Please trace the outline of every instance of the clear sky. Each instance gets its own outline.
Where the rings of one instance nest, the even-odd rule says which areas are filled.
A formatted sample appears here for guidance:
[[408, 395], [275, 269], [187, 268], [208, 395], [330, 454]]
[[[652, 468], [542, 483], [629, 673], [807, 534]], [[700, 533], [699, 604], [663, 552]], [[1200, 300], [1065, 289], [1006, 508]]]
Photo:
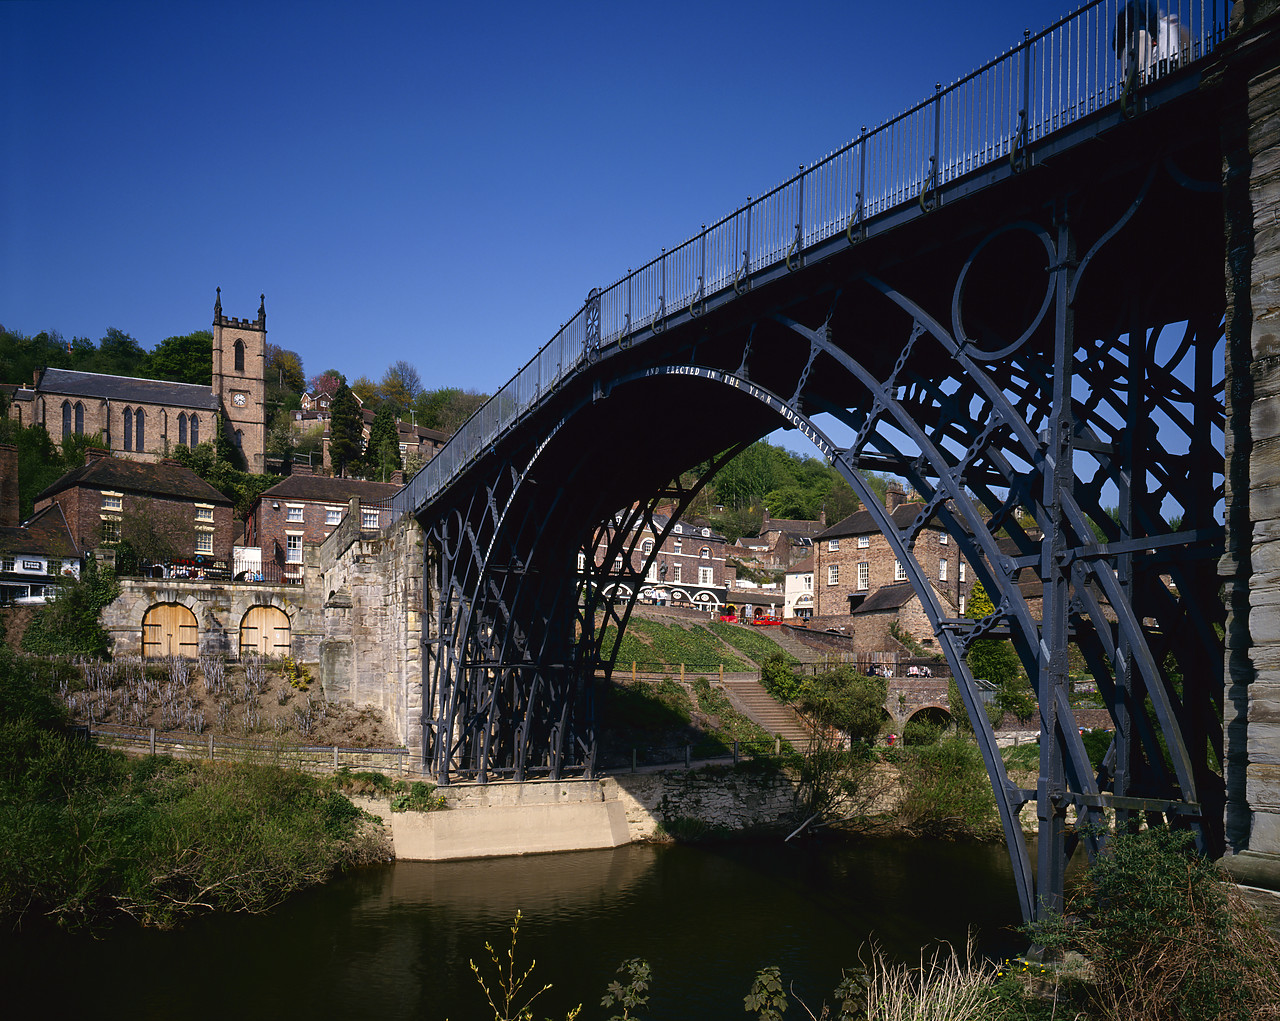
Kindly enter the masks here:
[[299, 352], [309, 375], [331, 367], [376, 379], [397, 358], [416, 363], [425, 385], [495, 390], [577, 311], [590, 288], [608, 284], [846, 141], [975, 68], [1077, 6], [1068, 0], [984, 0], [979, 4], [826, 2], [457, 4], [360, 2], [10, 2], [0, 4], [0, 325], [26, 334], [47, 330], [96, 339], [115, 326], [149, 347], [164, 337], [209, 327], [218, 284], [227, 315], [253, 317], [265, 291], [270, 341]]

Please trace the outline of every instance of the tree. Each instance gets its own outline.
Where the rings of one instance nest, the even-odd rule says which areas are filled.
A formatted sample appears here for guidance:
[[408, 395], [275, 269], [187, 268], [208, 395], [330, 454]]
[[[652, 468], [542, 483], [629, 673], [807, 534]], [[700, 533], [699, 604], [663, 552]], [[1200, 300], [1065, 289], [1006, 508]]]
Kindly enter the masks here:
[[362, 375], [350, 384], [351, 392], [361, 400], [364, 406], [372, 410], [378, 401], [379, 397], [378, 386], [368, 377]]
[[378, 394], [384, 403], [390, 404], [397, 414], [406, 414], [413, 405], [414, 401], [422, 391], [421, 379], [415, 367], [406, 361], [398, 360], [388, 367], [378, 387]]
[[421, 391], [414, 402], [413, 409], [416, 413], [416, 424], [452, 434], [488, 399], [489, 395], [472, 390], [445, 387], [430, 391]]
[[311, 378], [308, 382], [309, 391], [315, 393], [326, 395], [330, 397], [334, 396], [339, 388], [347, 383], [344, 375], [336, 370], [331, 368], [320, 374]]
[[147, 377], [197, 385], [211, 386], [212, 380], [212, 333], [206, 329], [186, 335], [169, 337], [159, 342], [142, 363], [143, 374]]
[[403, 468], [399, 448], [399, 442], [395, 419], [390, 405], [384, 404], [377, 412], [371, 427], [366, 459], [368, 470], [379, 481], [386, 481], [391, 472]]
[[296, 352], [282, 348], [272, 343], [267, 343], [265, 349], [265, 377], [268, 383], [288, 392], [301, 393], [307, 383], [303, 370], [302, 359]]
[[362, 413], [350, 390], [343, 384], [336, 392], [331, 406], [330, 433], [330, 460], [337, 476], [344, 476], [347, 468], [360, 460], [363, 425]]
[[23, 636], [22, 645], [24, 650], [40, 656], [106, 656], [110, 649], [111, 639], [99, 622], [100, 611], [119, 595], [120, 588], [113, 571], [100, 567], [96, 559], [89, 556], [78, 581], [67, 581], [60, 585], [54, 599], [38, 611]]
[[833, 728], [847, 735], [855, 742], [871, 743], [878, 734], [883, 720], [888, 689], [888, 679], [864, 675], [849, 664], [843, 664], [832, 671], [802, 680], [796, 702], [798, 710], [820, 727]]
[[[1035, 702], [1021, 676], [1021, 665], [1011, 642], [1006, 639], [979, 639], [970, 646], [966, 659], [973, 678], [987, 681], [997, 686], [996, 698], [985, 704], [984, 709], [993, 727], [999, 725], [1006, 711], [1011, 711], [1021, 719], [1031, 718], [1035, 710]], [[980, 583], [974, 582], [966, 608], [966, 614], [970, 619], [981, 620], [996, 611], [994, 605]], [[958, 726], [971, 730], [971, 722], [961, 700], [957, 683], [952, 678], [948, 689], [952, 715]]]
[[99, 341], [93, 367], [88, 370], [109, 374], [136, 376], [142, 375], [146, 354], [134, 338], [120, 330], [113, 327], [108, 329], [103, 338]]

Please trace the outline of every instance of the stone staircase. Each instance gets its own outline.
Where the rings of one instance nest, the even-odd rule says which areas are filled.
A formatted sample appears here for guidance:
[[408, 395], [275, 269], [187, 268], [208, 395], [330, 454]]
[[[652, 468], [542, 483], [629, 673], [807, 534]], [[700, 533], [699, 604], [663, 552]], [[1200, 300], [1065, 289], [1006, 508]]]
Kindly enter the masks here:
[[781, 736], [797, 750], [803, 752], [808, 745], [809, 730], [791, 707], [778, 702], [767, 692], [756, 678], [742, 675], [732, 676], [727, 675], [722, 683], [731, 705], [771, 734]]

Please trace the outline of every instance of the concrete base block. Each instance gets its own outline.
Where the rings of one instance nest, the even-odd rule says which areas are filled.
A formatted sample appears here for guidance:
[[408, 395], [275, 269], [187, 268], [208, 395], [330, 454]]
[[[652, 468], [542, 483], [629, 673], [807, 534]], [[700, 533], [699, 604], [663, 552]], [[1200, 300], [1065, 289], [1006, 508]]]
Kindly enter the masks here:
[[531, 804], [452, 809], [426, 813], [406, 812], [392, 814], [390, 822], [397, 859], [431, 861], [530, 854], [616, 847], [630, 842], [626, 813], [619, 801]]
[[1238, 854], [1230, 854], [1223, 857], [1220, 862], [1236, 882], [1240, 884], [1280, 892], [1280, 854], [1272, 854], [1250, 851], [1245, 851]]

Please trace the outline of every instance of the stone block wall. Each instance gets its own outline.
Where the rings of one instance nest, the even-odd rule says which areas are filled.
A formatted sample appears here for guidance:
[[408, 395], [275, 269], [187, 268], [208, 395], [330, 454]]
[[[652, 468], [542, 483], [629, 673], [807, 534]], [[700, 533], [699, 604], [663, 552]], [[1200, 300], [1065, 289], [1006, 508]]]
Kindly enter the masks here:
[[766, 778], [714, 769], [684, 772], [622, 774], [602, 780], [606, 800], [617, 798], [624, 806], [631, 841], [652, 838], [661, 826], [680, 818], [700, 820], [709, 826], [737, 830], [784, 825], [795, 817], [795, 786], [786, 777]]

